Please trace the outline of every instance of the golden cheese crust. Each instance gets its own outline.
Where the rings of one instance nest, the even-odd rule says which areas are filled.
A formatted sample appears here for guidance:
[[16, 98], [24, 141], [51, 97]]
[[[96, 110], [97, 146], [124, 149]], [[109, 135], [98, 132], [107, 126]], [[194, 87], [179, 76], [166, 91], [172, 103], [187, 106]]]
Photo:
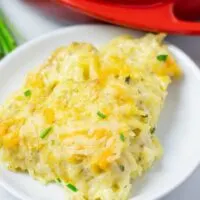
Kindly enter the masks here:
[[63, 185], [71, 199], [106, 200], [124, 200], [128, 198], [131, 186], [131, 181], [141, 175], [162, 155], [162, 148], [155, 134], [157, 122], [167, 94], [167, 88], [173, 77], [178, 77], [181, 73], [175, 61], [166, 46], [162, 44], [163, 35], [149, 34], [139, 39], [128, 36], [122, 36], [111, 41], [99, 50], [90, 44], [76, 42], [66, 47], [57, 48], [43, 65], [29, 73], [23, 86], [2, 105], [0, 111], [0, 143], [2, 147], [2, 161], [8, 164], [9, 169], [27, 171], [32, 176], [44, 182], [56, 181]]

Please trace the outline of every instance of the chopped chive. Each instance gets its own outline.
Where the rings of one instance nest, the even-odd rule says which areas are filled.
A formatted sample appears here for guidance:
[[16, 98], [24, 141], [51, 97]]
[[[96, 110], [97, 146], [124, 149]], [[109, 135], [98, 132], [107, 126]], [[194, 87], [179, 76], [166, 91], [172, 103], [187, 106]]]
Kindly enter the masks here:
[[131, 78], [132, 77], [128, 76], [125, 78], [125, 81], [128, 85], [130, 82]]
[[121, 141], [125, 142], [123, 141], [125, 141], [125, 137], [123, 133], [120, 133], [120, 137]]
[[145, 115], [141, 115], [141, 117], [146, 118], [148, 117], [148, 114], [143, 114]]
[[41, 132], [40, 137], [40, 138], [44, 139], [52, 130], [54, 128], [50, 127], [46, 129]]
[[56, 182], [59, 183], [61, 183], [61, 179], [60, 178], [56, 178]]
[[26, 90], [24, 93], [24, 94], [26, 97], [30, 97], [32, 93], [31, 94], [31, 90]]
[[125, 169], [124, 165], [119, 165], [120, 170], [123, 172]]
[[162, 54], [157, 56], [157, 60], [162, 61], [166, 61], [168, 56], [169, 55]]
[[99, 111], [98, 110], [97, 114], [100, 118], [105, 119], [106, 117], [106, 115], [102, 113]]
[[71, 190], [74, 192], [77, 192], [78, 190], [75, 186], [71, 184], [67, 184], [66, 186]]
[[155, 133], [156, 129], [157, 128], [153, 127], [150, 129], [150, 133], [153, 135]]
[[55, 145], [55, 140], [52, 140], [51, 143], [53, 145]]

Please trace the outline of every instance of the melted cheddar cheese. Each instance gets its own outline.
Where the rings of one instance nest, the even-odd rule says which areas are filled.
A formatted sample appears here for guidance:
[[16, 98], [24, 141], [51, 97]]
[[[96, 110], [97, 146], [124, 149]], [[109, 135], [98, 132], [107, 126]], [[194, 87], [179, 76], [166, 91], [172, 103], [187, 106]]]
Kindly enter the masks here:
[[140, 176], [162, 155], [162, 148], [155, 134], [156, 127], [163, 104], [167, 94], [167, 88], [173, 78], [181, 76], [181, 72], [170, 52], [162, 42], [164, 36], [161, 34], [157, 35], [149, 34], [141, 38], [133, 38], [129, 36], [122, 36], [115, 39], [98, 49], [90, 44], [75, 42], [66, 47], [61, 47], [54, 51], [43, 65], [29, 73], [22, 87], [0, 107], [0, 142], [2, 153], [2, 161], [8, 164], [9, 169], [26, 171], [35, 178], [44, 182], [58, 181], [65, 188], [68, 194], [68, 199], [103, 200], [127, 200], [131, 187], [131, 181]]

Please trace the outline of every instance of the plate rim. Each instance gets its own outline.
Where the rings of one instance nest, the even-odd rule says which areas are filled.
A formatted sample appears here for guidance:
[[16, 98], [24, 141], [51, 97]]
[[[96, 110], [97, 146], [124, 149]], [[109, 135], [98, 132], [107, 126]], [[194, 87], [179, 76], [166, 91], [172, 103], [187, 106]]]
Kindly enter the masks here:
[[[80, 25], [72, 25], [68, 27], [60, 28], [54, 31], [51, 31], [27, 42], [16, 48], [16, 50], [12, 52], [7, 56], [0, 62], [0, 70], [5, 67], [6, 63], [10, 61], [13, 57], [22, 52], [27, 48], [28, 48], [33, 45], [37, 45], [40, 41], [46, 40], [57, 35], [66, 33], [71, 30], [72, 31], [77, 31], [77, 29], [85, 28], [89, 28], [89, 29], [98, 27], [107, 28], [115, 28], [123, 30], [131, 30], [127, 28], [113, 25], [105, 24], [82, 24]], [[160, 192], [156, 192], [155, 194], [150, 196], [151, 197], [147, 200], [155, 200], [160, 199], [170, 193], [184, 183], [193, 173], [200, 163], [200, 157], [199, 159], [197, 158], [190, 170], [179, 181], [172, 186], [167, 188], [164, 190]], [[170, 51], [174, 52], [178, 52], [180, 54], [191, 64], [190, 67], [194, 72], [193, 73], [195, 77], [199, 82], [200, 80], [200, 69], [190, 56], [186, 54], [183, 50], [176, 46], [168, 42], [166, 42], [168, 46]], [[9, 184], [4, 181], [0, 179], [0, 186], [3, 188], [15, 197], [19, 198], [21, 200], [36, 200], [31, 197], [30, 197], [23, 193], [10, 186]], [[137, 197], [132, 199], [132, 198], [129, 200], [142, 200], [139, 195], [137, 199]], [[133, 32], [149, 33], [138, 30], [136, 30], [132, 29]]]

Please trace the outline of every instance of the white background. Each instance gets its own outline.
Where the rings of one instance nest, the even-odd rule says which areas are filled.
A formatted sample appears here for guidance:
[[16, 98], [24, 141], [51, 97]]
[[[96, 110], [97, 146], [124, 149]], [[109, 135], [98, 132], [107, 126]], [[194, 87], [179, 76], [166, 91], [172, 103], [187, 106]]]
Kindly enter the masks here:
[[[61, 27], [67, 26], [75, 24], [88, 23], [96, 23], [98, 22], [85, 16], [77, 13], [67, 8], [62, 8], [48, 4], [36, 5], [34, 2], [40, 2], [40, 0], [34, 0], [33, 3], [29, 0], [0, 0], [0, 7], [3, 11], [10, 23], [11, 27], [15, 32], [19, 43], [23, 43], [50, 31], [57, 29]], [[188, 180], [184, 183], [178, 188], [162, 199], [163, 200], [200, 200], [200, 166]], [[191, 56], [193, 60], [200, 64], [200, 37], [184, 36], [170, 36], [166, 39], [170, 42], [178, 46]], [[18, 200], [11, 195], [2, 188], [0, 188], [0, 200]]]

